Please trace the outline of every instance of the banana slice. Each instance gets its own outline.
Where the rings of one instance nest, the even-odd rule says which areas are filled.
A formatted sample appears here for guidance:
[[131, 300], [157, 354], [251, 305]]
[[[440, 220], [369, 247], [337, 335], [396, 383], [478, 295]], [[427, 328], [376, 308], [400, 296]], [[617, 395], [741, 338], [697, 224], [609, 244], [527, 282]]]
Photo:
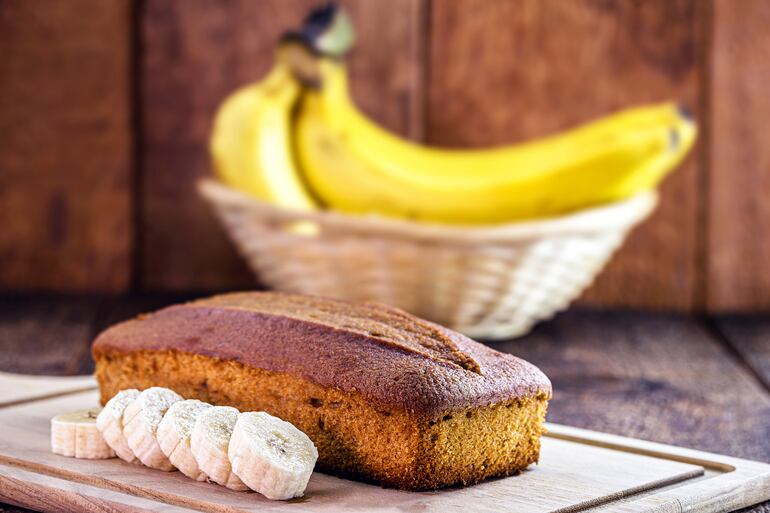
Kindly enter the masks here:
[[215, 406], [205, 410], [199, 415], [192, 432], [191, 439], [191, 446], [193, 454], [201, 470], [209, 476], [209, 480], [213, 481], [230, 489], [241, 491], [249, 490], [247, 486], [233, 473], [228, 455], [228, 448], [232, 431], [240, 412], [233, 407]]
[[137, 398], [126, 407], [123, 422], [123, 431], [129, 446], [138, 459], [146, 466], [160, 470], [169, 471], [174, 470], [174, 467], [161, 449], [156, 438], [158, 425], [166, 412], [172, 404], [182, 400], [182, 397], [171, 390], [159, 387], [151, 387], [140, 393]]
[[101, 408], [93, 408], [57, 415], [51, 421], [51, 444], [52, 452], [60, 455], [84, 459], [105, 459], [115, 457], [115, 453], [105, 441], [96, 424], [96, 420]]
[[302, 496], [312, 473], [318, 454], [316, 447], [307, 435], [290, 423], [263, 412], [247, 412], [240, 415], [234, 427], [228, 450], [228, 454], [234, 473], [250, 488], [273, 500], [284, 500]]
[[101, 433], [105, 441], [115, 452], [118, 457], [130, 463], [134, 463], [138, 460], [130, 448], [123, 433], [123, 420], [126, 407], [138, 397], [140, 392], [135, 389], [127, 389], [119, 392], [108, 401], [103, 409], [98, 415], [96, 419], [96, 426]]
[[199, 415], [212, 406], [199, 400], [192, 399], [176, 402], [170, 407], [159, 424], [157, 431], [157, 438], [160, 448], [172, 464], [186, 476], [199, 481], [204, 481], [208, 477], [200, 468], [192, 452], [190, 441], [192, 430]]

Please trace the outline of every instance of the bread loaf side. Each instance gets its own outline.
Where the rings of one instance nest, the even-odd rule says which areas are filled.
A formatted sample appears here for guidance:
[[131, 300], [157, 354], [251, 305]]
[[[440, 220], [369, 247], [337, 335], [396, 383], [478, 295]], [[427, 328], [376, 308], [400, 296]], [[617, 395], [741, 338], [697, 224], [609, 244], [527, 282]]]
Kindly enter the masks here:
[[170, 307], [114, 326], [100, 335], [92, 346], [103, 403], [123, 388], [170, 387], [182, 396], [253, 411], [265, 411], [289, 421], [308, 434], [319, 449], [319, 467], [333, 473], [406, 489], [431, 489], [459, 483], [468, 484], [489, 477], [514, 473], [537, 461], [547, 402], [552, 389], [545, 375], [528, 362], [493, 350], [466, 337], [393, 308], [380, 305], [278, 293], [234, 293]]

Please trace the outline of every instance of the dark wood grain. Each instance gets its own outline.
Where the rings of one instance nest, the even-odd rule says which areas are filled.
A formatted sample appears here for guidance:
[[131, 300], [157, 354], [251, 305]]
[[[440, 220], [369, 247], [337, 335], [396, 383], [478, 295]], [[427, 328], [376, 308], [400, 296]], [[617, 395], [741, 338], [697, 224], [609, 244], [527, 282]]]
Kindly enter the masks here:
[[0, 504], [0, 513], [29, 513], [33, 511], [28, 509], [12, 505], [4, 504]]
[[767, 142], [770, 113], [770, 96], [767, 92], [770, 79], [770, 3], [762, 0], [744, 0], [737, 2], [717, 0], [714, 7], [710, 107], [712, 119], [709, 146], [709, 186], [708, 306], [713, 310], [729, 311], [744, 310], [767, 310], [770, 306], [770, 272], [766, 269], [770, 258], [770, 240], [767, 235], [770, 224], [770, 203], [766, 200], [770, 191], [770, 146]]
[[[696, 116], [705, 120], [706, 114], [699, 111], [699, 82], [702, 78], [697, 52], [701, 51], [697, 2], [686, 0], [654, 0], [639, 2], [532, 0], [461, 0], [432, 3], [427, 106], [427, 139], [434, 144], [457, 146], [483, 146], [508, 143], [550, 134], [626, 106], [673, 99], [696, 111]], [[699, 182], [698, 159], [694, 156], [663, 184], [661, 206], [651, 220], [637, 230], [585, 297], [584, 302], [605, 305], [686, 309], [693, 308], [696, 293], [697, 209]]]
[[513, 353], [538, 365], [552, 380], [555, 395], [549, 406], [548, 420], [579, 427], [763, 461], [770, 461], [770, 395], [765, 389], [704, 325], [691, 318], [669, 315], [581, 312], [563, 314], [523, 339], [495, 345], [498, 349]]
[[770, 318], [766, 315], [732, 315], [730, 316], [720, 316], [715, 320], [715, 324], [727, 341], [737, 352], [741, 358], [770, 392]]
[[93, 327], [101, 309], [102, 300], [87, 298], [50, 297], [44, 298], [25, 296], [2, 296], [0, 300], [0, 371], [29, 374], [52, 375], [69, 375], [91, 372], [89, 347], [93, 334]]
[[[210, 172], [206, 145], [214, 112], [219, 103], [238, 86], [259, 79], [271, 66], [276, 39], [288, 28], [298, 26], [307, 11], [318, 3], [312, 0], [211, 2], [198, 0], [183, 3], [167, 0], [147, 0], [142, 16], [142, 39], [144, 51], [142, 70], [143, 226], [142, 285], [149, 289], [220, 289], [230, 287], [253, 286], [255, 282], [209, 210], [194, 190], [195, 181]], [[418, 28], [421, 0], [400, 0], [386, 3], [358, 1], [342, 2], [348, 7], [360, 35], [351, 61], [354, 96], [366, 111], [391, 128], [405, 134], [418, 134], [417, 120], [420, 71], [418, 64], [420, 37]]]
[[133, 225], [131, 221], [132, 173], [130, 115], [130, 5], [128, 0], [51, 2], [44, 4], [22, 0], [0, 1], [0, 173], [0, 288], [22, 290], [93, 291], [123, 291], [129, 284]]

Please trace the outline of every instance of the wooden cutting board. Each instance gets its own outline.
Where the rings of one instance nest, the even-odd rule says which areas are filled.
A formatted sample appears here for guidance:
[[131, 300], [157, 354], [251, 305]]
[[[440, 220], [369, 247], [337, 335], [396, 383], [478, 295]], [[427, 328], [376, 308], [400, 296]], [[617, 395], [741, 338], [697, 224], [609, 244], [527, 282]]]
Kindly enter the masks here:
[[286, 502], [272, 502], [255, 493], [234, 492], [212, 484], [193, 482], [177, 472], [165, 473], [116, 460], [80, 460], [53, 455], [49, 448], [49, 419], [57, 413], [96, 406], [98, 394], [93, 390], [31, 401], [0, 408], [0, 501], [45, 511], [111, 511], [122, 512], [157, 511], [252, 512], [256, 511], [313, 512], [369, 511], [374, 512], [514, 511], [518, 513], [553, 512], [567, 513], [589, 511], [680, 513], [684, 511], [727, 512], [770, 499], [770, 465], [551, 424], [544, 440], [540, 463], [518, 476], [488, 481], [471, 487], [429, 492], [403, 492], [314, 473], [304, 498]]
[[52, 397], [96, 388], [96, 382], [92, 375], [82, 376], [47, 376], [25, 375], [0, 372], [0, 407], [9, 406], [36, 399]]

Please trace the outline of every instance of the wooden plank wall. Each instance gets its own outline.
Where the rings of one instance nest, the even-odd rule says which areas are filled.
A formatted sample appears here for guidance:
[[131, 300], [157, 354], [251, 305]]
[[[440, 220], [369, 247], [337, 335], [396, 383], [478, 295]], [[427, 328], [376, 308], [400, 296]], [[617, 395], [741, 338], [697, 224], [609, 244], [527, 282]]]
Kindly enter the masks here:
[[709, 110], [711, 115], [710, 132], [707, 149], [709, 174], [708, 219], [709, 231], [708, 248], [709, 262], [707, 288], [708, 307], [713, 310], [745, 310], [770, 308], [770, 174], [770, 2], [761, 0], [718, 0], [715, 5], [711, 63]]
[[[764, 269], [770, 255], [770, 204], [763, 198], [770, 190], [770, 145], [762, 144], [770, 116], [770, 100], [765, 91], [770, 78], [770, 3], [763, 0], [650, 0], [642, 1], [584, 0], [397, 0], [389, 2], [346, 0], [360, 37], [351, 61], [355, 98], [368, 114], [400, 134], [431, 143], [465, 147], [518, 141], [558, 130], [624, 106], [673, 98], [693, 110], [702, 127], [701, 141], [682, 169], [664, 184], [659, 211], [634, 234], [582, 301], [586, 304], [685, 310], [746, 310], [770, 308], [770, 272]], [[119, 292], [130, 290], [215, 290], [252, 287], [255, 282], [192, 187], [195, 179], [210, 172], [206, 144], [212, 115], [219, 101], [236, 86], [260, 77], [271, 63], [273, 43], [284, 28], [296, 25], [315, 0], [212, 1], [128, 0], [75, 0], [46, 7], [21, 0], [0, 2], [0, 288], [19, 290], [64, 290]]]
[[22, 0], [0, 1], [0, 288], [64, 290], [123, 290], [129, 286], [131, 272], [133, 176], [130, 88], [131, 23], [129, 0], [48, 2], [44, 4]]

